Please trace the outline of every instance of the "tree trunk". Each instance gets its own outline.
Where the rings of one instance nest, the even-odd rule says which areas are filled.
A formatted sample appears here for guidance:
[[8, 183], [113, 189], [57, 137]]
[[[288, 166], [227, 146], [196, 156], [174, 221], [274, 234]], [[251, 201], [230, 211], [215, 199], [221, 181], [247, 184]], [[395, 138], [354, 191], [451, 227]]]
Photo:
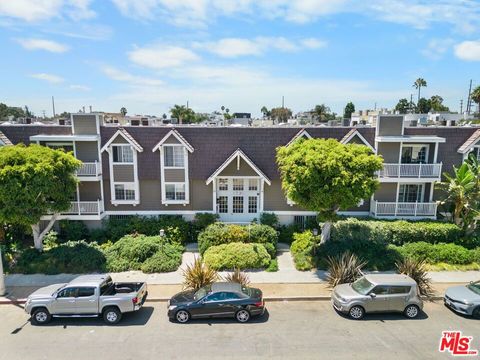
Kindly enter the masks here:
[[43, 231], [40, 231], [40, 222], [36, 224], [31, 225], [33, 235], [34, 239], [34, 246], [37, 250], [42, 251], [43, 251], [43, 240], [46, 234], [50, 231], [54, 224], [59, 214], [55, 212], [47, 225]]
[[331, 221], [327, 221], [323, 224], [321, 234], [321, 239], [320, 244], [322, 244], [330, 240], [330, 236], [332, 223]]
[[3, 269], [2, 255], [1, 248], [0, 246], [0, 296], [4, 296], [6, 294], [5, 281]]

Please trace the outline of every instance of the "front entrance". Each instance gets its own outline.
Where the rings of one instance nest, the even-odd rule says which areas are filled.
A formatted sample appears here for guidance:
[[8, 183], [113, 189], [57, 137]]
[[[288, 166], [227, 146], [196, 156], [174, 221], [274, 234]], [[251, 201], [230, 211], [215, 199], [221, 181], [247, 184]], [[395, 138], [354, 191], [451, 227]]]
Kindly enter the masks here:
[[216, 211], [219, 215], [221, 221], [228, 222], [251, 222], [254, 218], [258, 218], [260, 207], [260, 177], [220, 177], [215, 180], [216, 192]]

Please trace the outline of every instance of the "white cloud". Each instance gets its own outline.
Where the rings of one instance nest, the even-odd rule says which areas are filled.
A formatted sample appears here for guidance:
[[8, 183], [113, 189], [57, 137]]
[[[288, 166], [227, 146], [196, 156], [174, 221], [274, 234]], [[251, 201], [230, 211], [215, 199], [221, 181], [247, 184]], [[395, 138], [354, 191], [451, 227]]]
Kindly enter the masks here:
[[454, 51], [456, 56], [461, 59], [463, 60], [470, 61], [480, 61], [480, 40], [476, 40], [478, 41], [465, 41], [458, 44], [454, 47]]
[[127, 72], [122, 71], [114, 67], [110, 66], [103, 66], [101, 69], [106, 76], [113, 80], [127, 83], [131, 85], [148, 86], [159, 86], [165, 84], [162, 80], [151, 78], [144, 77], [133, 75]]
[[50, 40], [34, 38], [28, 39], [19, 39], [17, 40], [24, 49], [31, 50], [43, 50], [56, 53], [61, 53], [65, 52], [69, 49], [66, 45]]
[[91, 89], [90, 87], [83, 85], [73, 84], [68, 87], [72, 90], [85, 91], [90, 91]]
[[64, 15], [75, 20], [87, 19], [95, 16], [95, 12], [89, 8], [91, 0], [2, 0], [0, 3], [0, 16], [2, 16], [19, 19], [29, 22], [34, 22], [46, 20]]
[[56, 84], [64, 82], [64, 78], [61, 77], [56, 75], [44, 73], [39, 73], [35, 74], [32, 74], [31, 77], [37, 79], [48, 82], [54, 84]]
[[446, 52], [450, 49], [453, 43], [453, 39], [446, 38], [448, 39], [433, 39], [429, 41], [426, 47], [421, 50], [422, 55], [433, 60], [437, 60], [441, 59]]
[[143, 47], [139, 47], [128, 53], [128, 56], [131, 61], [138, 65], [154, 69], [163, 69], [181, 66], [186, 63], [198, 60], [200, 58], [192, 51], [182, 47], [158, 44], [156, 45]]
[[217, 41], [205, 42], [197, 42], [192, 45], [198, 49], [203, 49], [222, 57], [229, 58], [233, 58], [241, 56], [254, 55], [261, 55], [272, 49], [285, 52], [293, 52], [305, 49], [315, 49], [326, 46], [326, 42], [313, 38], [301, 39], [297, 41], [287, 39], [283, 37], [257, 37], [253, 39], [239, 38], [224, 38]]

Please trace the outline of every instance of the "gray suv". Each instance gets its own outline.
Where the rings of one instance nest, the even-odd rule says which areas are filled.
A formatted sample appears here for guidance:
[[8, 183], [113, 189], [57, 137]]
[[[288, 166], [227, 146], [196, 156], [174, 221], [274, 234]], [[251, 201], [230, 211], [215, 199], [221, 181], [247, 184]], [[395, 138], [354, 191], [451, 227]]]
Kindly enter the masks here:
[[386, 312], [402, 312], [407, 318], [414, 318], [418, 316], [423, 306], [423, 302], [419, 296], [416, 282], [408, 276], [399, 274], [370, 274], [364, 276], [352, 283], [338, 285], [334, 288], [331, 298], [334, 308], [338, 311], [347, 314], [354, 319], [362, 319], [365, 313]]

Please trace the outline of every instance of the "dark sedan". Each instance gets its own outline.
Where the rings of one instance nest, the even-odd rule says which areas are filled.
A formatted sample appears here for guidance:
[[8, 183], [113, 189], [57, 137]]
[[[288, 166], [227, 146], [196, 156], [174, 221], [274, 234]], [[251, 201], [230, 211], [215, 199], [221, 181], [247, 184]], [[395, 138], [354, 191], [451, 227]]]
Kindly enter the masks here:
[[225, 317], [231, 317], [242, 323], [249, 321], [252, 316], [261, 315], [265, 312], [265, 305], [262, 296], [261, 290], [255, 288], [243, 287], [237, 283], [218, 282], [201, 288], [197, 291], [185, 291], [177, 294], [172, 297], [168, 304], [168, 317], [181, 323], [185, 323], [194, 318]]

